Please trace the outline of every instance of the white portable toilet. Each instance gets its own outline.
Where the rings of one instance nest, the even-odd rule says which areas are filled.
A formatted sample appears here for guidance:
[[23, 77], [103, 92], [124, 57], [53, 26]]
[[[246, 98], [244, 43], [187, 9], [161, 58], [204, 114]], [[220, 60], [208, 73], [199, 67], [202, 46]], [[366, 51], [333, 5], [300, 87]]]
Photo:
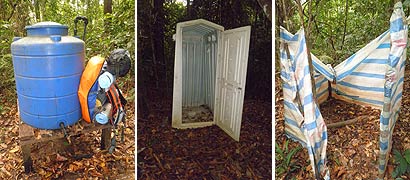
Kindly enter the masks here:
[[[251, 26], [247, 26], [224, 31], [224, 27], [203, 19], [182, 22], [177, 24], [174, 40], [176, 41], [175, 54], [174, 79], [172, 121], [172, 127], [180, 129], [189, 128], [196, 128], [210, 126], [216, 124], [235, 140], [239, 141], [244, 99]], [[204, 116], [211, 116], [207, 121], [203, 121]], [[191, 121], [197, 117], [198, 121]]]

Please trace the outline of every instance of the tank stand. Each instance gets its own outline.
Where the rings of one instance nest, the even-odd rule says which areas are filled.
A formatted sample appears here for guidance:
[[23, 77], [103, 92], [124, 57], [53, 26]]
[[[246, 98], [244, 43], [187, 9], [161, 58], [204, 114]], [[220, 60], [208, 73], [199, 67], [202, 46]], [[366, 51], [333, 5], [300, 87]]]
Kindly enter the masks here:
[[26, 173], [34, 172], [33, 165], [33, 161], [31, 157], [31, 148], [32, 144], [43, 142], [51, 141], [65, 138], [68, 132], [68, 136], [74, 136], [78, 134], [83, 134], [102, 129], [101, 138], [101, 149], [108, 149], [111, 141], [111, 125], [109, 124], [105, 125], [101, 125], [93, 123], [89, 124], [82, 120], [75, 124], [66, 128], [67, 133], [63, 133], [62, 129], [56, 130], [42, 130], [34, 128], [24, 123], [20, 119], [19, 130], [19, 144], [21, 148], [22, 152], [23, 164], [25, 172]]
[[110, 147], [111, 139], [111, 127], [107, 127], [109, 128], [102, 129], [101, 140], [101, 144], [100, 148], [101, 150], [105, 150], [109, 148]]
[[21, 123], [19, 127], [19, 131], [20, 145], [22, 150], [23, 162], [25, 173], [29, 173], [33, 171], [33, 163], [31, 157], [31, 144], [24, 144], [20, 143], [34, 138], [34, 135], [33, 128], [25, 124]]

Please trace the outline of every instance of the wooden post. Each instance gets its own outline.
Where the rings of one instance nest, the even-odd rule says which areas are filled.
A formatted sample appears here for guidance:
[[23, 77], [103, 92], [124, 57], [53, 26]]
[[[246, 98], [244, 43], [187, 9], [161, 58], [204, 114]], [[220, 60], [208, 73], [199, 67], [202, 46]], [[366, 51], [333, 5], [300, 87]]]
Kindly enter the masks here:
[[286, 27], [288, 31], [290, 31], [289, 27], [290, 29], [289, 22], [287, 17], [287, 13], [285, 5], [285, 1], [283, 0], [282, 1], [282, 5], [284, 16]]
[[310, 72], [312, 87], [313, 98], [316, 102], [316, 90], [314, 77], [313, 75], [314, 71], [314, 67], [313, 67], [311, 55], [310, 50], [309, 32], [311, 17], [311, 1], [309, 1], [309, 9], [310, 13], [309, 17], [307, 30], [304, 28], [306, 27], [304, 23], [303, 12], [302, 6], [300, 2], [300, 0], [295, 0], [298, 7], [299, 14], [302, 27], [303, 27], [305, 34], [306, 46], [308, 58], [308, 60]]
[[111, 139], [111, 127], [107, 127], [107, 128], [102, 129], [101, 138], [101, 146], [100, 148], [101, 150], [105, 150], [109, 148], [110, 147]]
[[[313, 98], [315, 102], [317, 101], [316, 97], [316, 90], [314, 77], [313, 75], [314, 71], [314, 67], [313, 67], [311, 55], [310, 50], [309, 31], [311, 19], [311, 0], [309, 2], [309, 16], [307, 30], [306, 30], [304, 22], [302, 4], [301, 6], [300, 0], [295, 0], [298, 7], [299, 14], [300, 18], [301, 24], [304, 30], [306, 43], [306, 48], [308, 57], [308, 61], [310, 72], [311, 81], [312, 87], [312, 92]], [[316, 179], [322, 179], [320, 173], [317, 168], [315, 168], [316, 174]], [[315, 165], [318, 162], [314, 162]]]
[[19, 130], [20, 146], [22, 150], [23, 162], [25, 173], [29, 173], [33, 171], [33, 163], [31, 157], [31, 144], [22, 144], [21, 142], [26, 140], [34, 138], [34, 135], [33, 128], [29, 126], [26, 124], [20, 123]]

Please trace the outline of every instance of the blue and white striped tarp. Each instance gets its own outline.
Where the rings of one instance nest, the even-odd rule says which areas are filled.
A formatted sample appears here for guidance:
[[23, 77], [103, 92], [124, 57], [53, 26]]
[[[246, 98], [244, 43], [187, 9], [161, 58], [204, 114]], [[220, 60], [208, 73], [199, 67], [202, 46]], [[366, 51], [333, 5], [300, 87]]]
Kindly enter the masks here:
[[[379, 36], [357, 52], [345, 60], [334, 68], [321, 62], [318, 58], [311, 54], [313, 66], [315, 70], [314, 75], [317, 102], [321, 103], [327, 100], [330, 88], [332, 97], [357, 104], [375, 107], [382, 110], [380, 121], [380, 147], [379, 170], [380, 175], [384, 174], [388, 155], [391, 149], [391, 136], [400, 110], [404, 76], [404, 67], [406, 55], [407, 33], [407, 26], [401, 2], [397, 2], [390, 21], [391, 28]], [[280, 51], [281, 77], [283, 81], [283, 88], [285, 108], [285, 132], [287, 136], [300, 142], [308, 149], [314, 173], [320, 172], [323, 177], [328, 171], [326, 164], [326, 155], [327, 133], [326, 126], [315, 102], [311, 96], [312, 92], [310, 74], [307, 57], [305, 38], [303, 28], [294, 35], [290, 33], [281, 26], [280, 33], [281, 40]]]
[[380, 120], [380, 139], [379, 174], [379, 178], [383, 177], [387, 165], [388, 159], [392, 146], [392, 136], [395, 124], [398, 119], [401, 105], [404, 77], [406, 54], [407, 37], [408, 33], [408, 27], [405, 19], [405, 15], [402, 9], [402, 3], [397, 3], [394, 8], [394, 11], [390, 19], [390, 38], [391, 46], [386, 67], [386, 75], [384, 87], [384, 102]]
[[[320, 111], [313, 98], [312, 87], [309, 66], [307, 58], [307, 52], [305, 38], [303, 28], [294, 36], [287, 36], [289, 33], [283, 28], [281, 28], [281, 36], [284, 43], [281, 43], [280, 51], [282, 55], [280, 60], [281, 68], [281, 77], [283, 81], [283, 85], [285, 117], [285, 131], [288, 136], [300, 142], [305, 147], [308, 149], [311, 166], [316, 177], [322, 176], [326, 179], [330, 178], [326, 164], [327, 129]], [[289, 49], [289, 53], [288, 55], [285, 48]]]
[[389, 55], [390, 43], [389, 33], [384, 33], [372, 41], [353, 55], [334, 68], [336, 74], [334, 78], [336, 83], [332, 83], [332, 95], [333, 97], [358, 104], [370, 106], [380, 109], [383, 105], [384, 83], [384, 79], [387, 60]]

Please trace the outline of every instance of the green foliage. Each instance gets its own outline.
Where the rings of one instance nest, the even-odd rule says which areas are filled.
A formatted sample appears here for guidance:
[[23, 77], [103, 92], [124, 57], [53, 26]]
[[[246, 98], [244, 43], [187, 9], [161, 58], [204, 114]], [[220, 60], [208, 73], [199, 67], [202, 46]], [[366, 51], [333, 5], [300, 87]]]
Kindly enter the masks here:
[[289, 149], [288, 146], [289, 141], [287, 140], [286, 140], [283, 147], [279, 147], [278, 143], [276, 141], [275, 144], [275, 161], [276, 159], [275, 173], [279, 176], [283, 175], [284, 174], [289, 174], [300, 168], [299, 164], [298, 166], [297, 164], [293, 158], [294, 155], [302, 149], [299, 145], [298, 147], [291, 149]]
[[[395, 149], [394, 152], [394, 160], [397, 165], [398, 165], [394, 170], [392, 174], [393, 179], [394, 178], [399, 177], [405, 174], [410, 174], [410, 149], [405, 150], [402, 155], [398, 150]], [[398, 178], [396, 179], [400, 179], [402, 178]]]
[[172, 60], [173, 59], [174, 51], [175, 46], [172, 37], [176, 32], [175, 33], [177, 23], [182, 21], [186, 12], [185, 10], [186, 10], [182, 3], [165, 2], [164, 7], [165, 21], [166, 19], [165, 26], [165, 30], [164, 34], [166, 38], [164, 44], [166, 59]]
[[[105, 56], [109, 55], [110, 52], [116, 48], [123, 48], [129, 50], [133, 58], [135, 54], [134, 49], [135, 36], [134, 30], [135, 26], [134, 17], [134, 13], [135, 9], [133, 0], [125, 0], [113, 1], [112, 14], [108, 14], [104, 15], [103, 8], [103, 4], [98, 0], [91, 0], [87, 1], [75, 1], [75, 3], [68, 1], [64, 1], [60, 2], [52, 1], [45, 3], [45, 8], [47, 11], [43, 12], [43, 18], [37, 21], [52, 21], [67, 25], [69, 26], [69, 32], [73, 35], [74, 23], [73, 21], [75, 17], [80, 15], [85, 16], [89, 19], [89, 23], [87, 27], [86, 44], [87, 51], [86, 52], [87, 57], [91, 57], [98, 54]], [[82, 37], [83, 30], [82, 25], [79, 21], [78, 28], [78, 35]]]
[[5, 21], [0, 21], [0, 38], [1, 36], [0, 43], [0, 92], [1, 92], [3, 88], [10, 87], [10, 86], [14, 88], [14, 73], [13, 69], [11, 56], [10, 51], [10, 43], [12, 40], [13, 36], [13, 32], [14, 31], [10, 30], [11, 26], [12, 25]]
[[4, 114], [3, 113], [5, 110], [3, 106], [1, 104], [0, 107], [0, 114]]
[[7, 98], [7, 100], [15, 101], [16, 99], [13, 67], [10, 48], [13, 38], [17, 36], [24, 36], [24, 27], [29, 24], [32, 18], [30, 16], [27, 12], [31, 12], [33, 5], [28, 1], [23, 1], [21, 0], [16, 2], [12, 1], [0, 1], [0, 7], [2, 7], [0, 13], [0, 94], [6, 95], [0, 98]]
[[333, 64], [334, 62], [334, 60], [330, 57], [326, 55], [323, 55], [318, 57], [323, 63], [328, 64]]
[[[138, 72], [144, 75], [144, 80], [139, 79], [139, 82], [155, 83], [155, 87], [160, 86], [161, 91], [168, 89], [172, 89], [172, 80], [174, 65], [175, 43], [171, 37], [175, 34], [176, 24], [180, 22], [197, 19], [201, 18], [223, 26], [226, 30], [249, 25], [251, 26], [251, 38], [248, 62], [247, 82], [253, 82], [247, 84], [245, 97], [255, 96], [268, 101], [271, 96], [271, 87], [272, 61], [271, 22], [266, 16], [257, 1], [219, 0], [220, 1], [191, 0], [188, 7], [174, 0], [168, 0], [163, 3], [162, 9], [165, 17], [163, 24], [160, 18], [157, 18], [159, 12], [152, 1], [137, 1], [138, 11], [137, 21], [138, 25], [137, 31], [138, 35]], [[163, 34], [164, 49], [155, 48], [156, 43], [162, 40], [162, 30]], [[164, 58], [160, 59], [156, 55], [164, 54]], [[166, 83], [161, 82], [166, 79]], [[140, 87], [145, 85], [139, 85]]]
[[409, 6], [410, 8], [410, 0], [406, 0], [403, 2], [403, 6], [408, 8]]
[[[384, 1], [362, 0], [353, 1], [351, 0], [336, 0], [332, 1], [306, 1], [311, 3], [304, 3], [304, 19], [305, 27], [308, 23], [309, 10], [309, 4], [312, 8], [312, 17], [309, 40], [311, 45], [311, 52], [318, 57], [325, 55], [334, 60], [331, 64], [336, 65], [352, 55], [371, 41], [384, 32], [389, 29], [389, 21], [394, 5], [394, 1]], [[293, 1], [287, 3], [288, 18], [290, 23], [289, 31], [294, 33], [301, 28], [301, 22], [295, 2]], [[410, 1], [406, 0], [404, 3], [405, 14], [409, 15], [409, 9], [407, 5]], [[284, 15], [281, 10], [278, 15], [283, 20]], [[282, 21], [277, 23], [286, 27]], [[277, 1], [280, 5], [283, 1]]]
[[[0, 13], [0, 92], [15, 90], [14, 76], [10, 48], [11, 43], [14, 36], [25, 37], [25, 31], [23, 27], [43, 21], [52, 21], [69, 26], [69, 35], [73, 35], [74, 25], [74, 18], [77, 16], [86, 16], [89, 20], [85, 42], [86, 50], [86, 60], [96, 55], [108, 56], [111, 51], [117, 48], [122, 48], [126, 49], [130, 52], [132, 59], [132, 67], [135, 62], [135, 20], [134, 16], [135, 10], [134, 0], [123, 0], [113, 1], [112, 6], [112, 14], [108, 14], [104, 15], [103, 8], [103, 1], [97, 0], [82, 0], [74, 1], [70, 0], [56, 1], [48, 1], [44, 0], [28, 1], [19, 0], [15, 2], [11, 1], [6, 2], [4, 1], [0, 2], [2, 9]], [[134, 68], [131, 67], [130, 76], [125, 77], [125, 81], [130, 84], [134, 84]], [[81, 21], [78, 25], [78, 35], [82, 37], [83, 31], [83, 26]], [[128, 85], [129, 89], [124, 90], [128, 92], [133, 90], [134, 87]]]
[[315, 40], [315, 44], [312, 44], [312, 49], [318, 50], [320, 54], [331, 56], [337, 64], [350, 56], [379, 35], [388, 29], [390, 16], [392, 12], [393, 6], [389, 1], [370, 1], [372, 0], [349, 1], [347, 14], [345, 14], [346, 6], [346, 0], [341, 0], [337, 1], [324, 1], [319, 3], [317, 20], [314, 22], [311, 39]]

